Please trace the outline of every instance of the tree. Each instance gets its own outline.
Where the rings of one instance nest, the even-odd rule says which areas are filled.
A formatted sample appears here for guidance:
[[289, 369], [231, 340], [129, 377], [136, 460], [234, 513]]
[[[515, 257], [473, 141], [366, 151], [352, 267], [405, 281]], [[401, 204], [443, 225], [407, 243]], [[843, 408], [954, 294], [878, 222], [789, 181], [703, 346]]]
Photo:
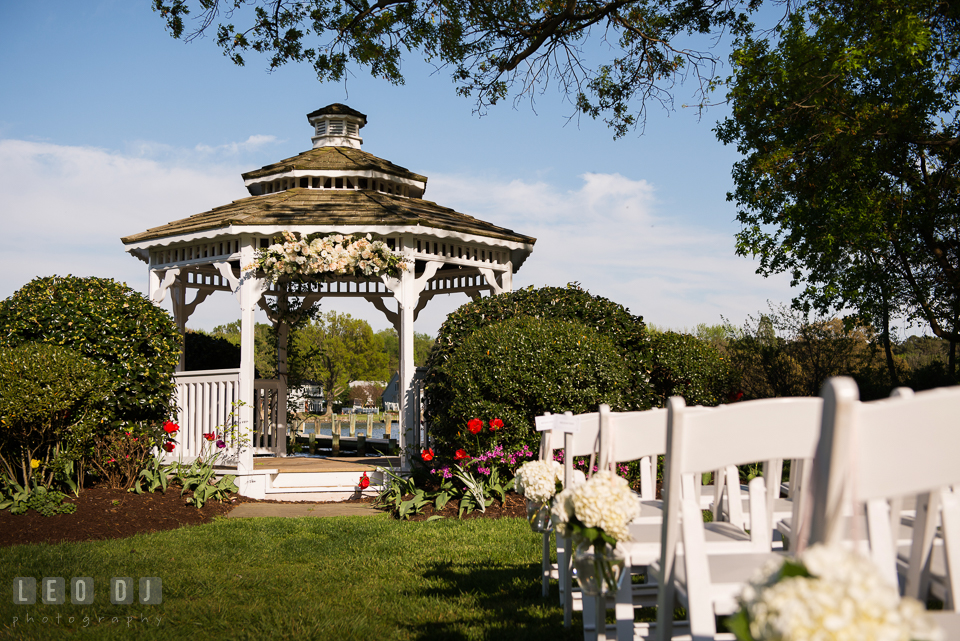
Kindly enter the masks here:
[[[419, 51], [426, 60], [439, 68], [449, 68], [459, 94], [474, 99], [479, 113], [516, 91], [515, 100], [543, 92], [552, 80], [576, 106], [576, 110], [597, 119], [601, 114], [618, 136], [645, 122], [647, 102], [654, 101], [671, 110], [675, 82], [692, 75], [704, 102], [715, 80], [716, 54], [675, 43], [688, 34], [740, 33], [751, 26], [746, 17], [760, 5], [761, 0], [474, 0], [392, 0], [344, 2], [337, 0], [153, 0], [154, 10], [159, 12], [172, 36], [190, 41], [215, 29], [217, 46], [236, 64], [244, 65], [249, 51], [268, 55], [271, 70], [291, 61], [311, 63], [320, 81], [344, 81], [351, 63], [368, 68], [371, 74], [394, 84], [403, 84], [402, 61], [404, 51]], [[589, 57], [598, 44], [608, 44], [613, 58], [596, 64]], [[183, 19], [197, 9], [198, 19], [190, 30]]]
[[735, 191], [727, 196], [739, 205], [738, 254], [759, 256], [761, 274], [787, 272], [806, 287], [793, 303], [802, 309], [855, 311], [846, 324], [871, 324], [880, 332], [891, 377], [895, 377], [890, 321], [901, 314], [927, 324], [936, 336], [954, 341], [960, 339], [960, 240], [958, 236], [958, 88], [957, 60], [960, 49], [960, 7], [935, 0], [812, 0], [801, 7], [766, 40], [743, 34], [733, 57], [734, 73], [729, 86], [734, 114], [716, 128], [719, 140], [736, 146], [746, 157], [734, 166]]
[[[277, 375], [277, 344], [276, 333], [271, 326], [261, 323], [256, 323], [254, 333], [254, 362], [257, 378], [264, 379], [275, 379]], [[211, 333], [211, 337], [224, 339], [239, 347], [241, 339], [241, 325], [239, 320], [227, 324], [215, 327]]]
[[387, 358], [381, 341], [366, 321], [354, 318], [349, 314], [341, 314], [331, 311], [294, 332], [291, 341], [295, 348], [295, 357], [290, 361], [291, 378], [316, 381], [321, 384], [327, 401], [328, 413], [332, 411], [334, 401], [345, 391], [352, 380], [365, 380], [384, 381], [388, 379]]
[[[399, 371], [399, 338], [395, 329], [387, 328], [376, 333], [382, 342], [388, 358], [388, 371], [392, 373]], [[427, 334], [423, 333], [414, 333], [414, 362], [416, 366], [424, 366], [435, 343], [435, 339]]]

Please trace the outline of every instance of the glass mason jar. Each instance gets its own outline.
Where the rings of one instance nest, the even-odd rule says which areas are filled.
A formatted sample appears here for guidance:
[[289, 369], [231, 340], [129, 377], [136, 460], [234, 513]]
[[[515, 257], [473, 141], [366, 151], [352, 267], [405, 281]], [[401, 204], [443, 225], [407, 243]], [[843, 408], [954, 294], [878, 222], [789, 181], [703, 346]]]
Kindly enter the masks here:
[[535, 502], [527, 499], [526, 504], [528, 521], [530, 524], [532, 531], [540, 533], [547, 531], [550, 525], [550, 502], [542, 503]]
[[619, 589], [626, 574], [626, 554], [620, 547], [607, 545], [597, 546], [585, 540], [581, 540], [576, 546], [573, 557], [573, 561], [576, 577], [584, 594], [594, 596], [605, 596], [609, 594], [615, 594]]

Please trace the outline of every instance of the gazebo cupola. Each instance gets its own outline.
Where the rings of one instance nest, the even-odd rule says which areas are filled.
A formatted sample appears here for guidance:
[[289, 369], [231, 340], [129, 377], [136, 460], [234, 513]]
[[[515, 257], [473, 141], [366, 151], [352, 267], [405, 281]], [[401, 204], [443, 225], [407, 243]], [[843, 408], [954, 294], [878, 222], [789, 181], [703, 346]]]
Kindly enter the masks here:
[[245, 185], [251, 195], [256, 196], [286, 191], [292, 189], [353, 191], [371, 190], [406, 198], [422, 198], [428, 179], [361, 150], [362, 139], [358, 132], [367, 122], [367, 116], [342, 104], [333, 104], [308, 114], [307, 118], [313, 127], [312, 149], [299, 155], [244, 174]]
[[[170, 295], [175, 318], [182, 332], [192, 311], [215, 291], [233, 292], [240, 307], [241, 333], [241, 362], [230, 383], [241, 401], [240, 424], [254, 430], [255, 444], [238, 459], [239, 469], [252, 469], [253, 453], [284, 453], [285, 412], [279, 412], [274, 426], [258, 423], [254, 416], [254, 312], [260, 307], [277, 327], [281, 347], [278, 356], [277, 407], [286, 408], [286, 322], [281, 311], [293, 296], [305, 304], [351, 296], [365, 299], [396, 328], [400, 341], [401, 430], [400, 443], [408, 458], [417, 446], [419, 397], [414, 382], [413, 348], [414, 322], [425, 305], [437, 295], [464, 294], [473, 297], [512, 291], [512, 277], [533, 250], [535, 239], [423, 199], [428, 178], [362, 150], [359, 130], [368, 122], [365, 115], [344, 105], [332, 104], [307, 115], [313, 128], [312, 149], [241, 175], [251, 196], [123, 238], [126, 251], [148, 263], [150, 298], [159, 305]], [[256, 254], [285, 232], [302, 236], [373, 235], [402, 257], [410, 268], [393, 275], [370, 277], [347, 275], [272, 281], [256, 267]], [[177, 454], [192, 455], [193, 443], [200, 444], [202, 432], [222, 419], [207, 418], [205, 409], [189, 405], [216, 400], [205, 387], [197, 396], [180, 398], [184, 441]], [[274, 429], [268, 450], [260, 435]]]
[[312, 139], [314, 149], [329, 146], [336, 147], [349, 147], [360, 149], [363, 141], [359, 134], [359, 130], [366, 125], [366, 116], [363, 114], [344, 105], [336, 103], [313, 112], [307, 115], [308, 120], [314, 128], [315, 134]]

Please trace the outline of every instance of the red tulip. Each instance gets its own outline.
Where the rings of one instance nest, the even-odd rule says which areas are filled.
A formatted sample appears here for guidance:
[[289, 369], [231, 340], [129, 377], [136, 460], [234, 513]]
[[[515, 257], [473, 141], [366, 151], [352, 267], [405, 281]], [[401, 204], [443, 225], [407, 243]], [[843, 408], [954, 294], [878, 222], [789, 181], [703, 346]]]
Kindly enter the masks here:
[[175, 444], [172, 442], [167, 441], [163, 445], [163, 449], [168, 452], [172, 452], [175, 448]]
[[203, 433], [203, 437], [208, 441], [212, 441], [216, 438], [216, 434], [214, 433]]
[[177, 432], [180, 429], [178, 425], [170, 421], [166, 421], [163, 426], [164, 431], [170, 434]]
[[421, 455], [423, 460], [427, 462], [432, 461], [434, 457], [434, 453], [431, 447], [423, 450]]
[[370, 481], [365, 471], [359, 482], [359, 486], [361, 490], [369, 488]]
[[503, 421], [499, 418], [495, 418], [490, 421], [490, 430], [495, 431], [503, 427], [504, 425]]
[[460, 449], [456, 451], [455, 456], [455, 460], [460, 460], [467, 459], [471, 458], [466, 452], [464, 449]]
[[475, 435], [480, 433], [483, 428], [483, 422], [477, 418], [469, 420], [467, 424], [469, 432]]

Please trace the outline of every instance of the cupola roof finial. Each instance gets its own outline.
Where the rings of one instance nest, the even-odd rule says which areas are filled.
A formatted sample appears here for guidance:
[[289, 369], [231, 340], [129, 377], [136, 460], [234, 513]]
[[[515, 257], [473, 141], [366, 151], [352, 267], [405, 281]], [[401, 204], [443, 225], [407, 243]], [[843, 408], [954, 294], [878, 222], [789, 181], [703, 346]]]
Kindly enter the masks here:
[[363, 141], [359, 134], [359, 129], [366, 125], [367, 119], [365, 115], [345, 105], [339, 103], [335, 103], [307, 114], [308, 120], [314, 128], [313, 147], [317, 148], [331, 146], [360, 148]]

